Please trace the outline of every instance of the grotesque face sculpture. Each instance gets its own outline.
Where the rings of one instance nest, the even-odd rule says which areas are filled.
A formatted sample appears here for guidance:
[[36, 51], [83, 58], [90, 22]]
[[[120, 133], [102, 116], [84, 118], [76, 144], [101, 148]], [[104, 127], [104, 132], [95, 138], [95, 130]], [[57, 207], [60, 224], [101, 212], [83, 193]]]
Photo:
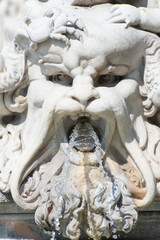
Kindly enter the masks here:
[[[35, 217], [36, 223], [46, 230], [52, 232], [56, 230], [71, 239], [79, 239], [82, 228], [92, 239], [99, 239], [103, 236], [108, 237], [114, 232], [119, 231], [129, 232], [135, 225], [137, 218], [136, 208], [145, 206], [153, 200], [158, 182], [155, 185], [155, 179], [160, 176], [157, 167], [158, 162], [159, 130], [156, 126], [148, 123], [147, 117], [152, 116], [157, 109], [149, 94], [155, 97], [157, 93], [151, 86], [151, 77], [153, 69], [149, 67], [148, 62], [155, 64], [159, 43], [158, 37], [152, 34], [132, 28], [125, 29], [124, 24], [108, 24], [105, 20], [111, 7], [110, 3], [89, 8], [68, 7], [54, 8], [48, 11], [48, 4], [36, 18], [25, 19], [23, 32], [18, 32], [14, 39], [14, 54], [16, 61], [14, 69], [19, 69], [14, 80], [2, 81], [1, 92], [5, 92], [4, 103], [9, 112], [3, 119], [8, 138], [6, 145], [13, 154], [11, 158], [4, 158], [1, 173], [1, 188], [3, 192], [11, 191], [14, 201], [23, 208], [35, 210]], [[11, 117], [10, 124], [4, 121], [9, 113]], [[8, 156], [6, 148], [2, 149], [3, 156]], [[13, 112], [17, 112], [14, 121], [12, 118]], [[100, 17], [94, 18], [97, 12], [101, 13]], [[153, 138], [151, 132], [156, 133]], [[24, 58], [27, 62], [24, 67]], [[143, 67], [145, 59], [145, 69]]]

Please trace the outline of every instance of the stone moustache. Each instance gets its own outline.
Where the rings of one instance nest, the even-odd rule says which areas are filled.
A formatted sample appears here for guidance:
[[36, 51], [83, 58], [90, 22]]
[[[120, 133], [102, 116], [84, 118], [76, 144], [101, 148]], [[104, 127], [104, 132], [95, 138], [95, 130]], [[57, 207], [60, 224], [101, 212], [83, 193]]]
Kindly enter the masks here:
[[110, 3], [103, 3], [90, 7], [83, 7], [83, 2], [78, 7], [73, 4], [57, 4], [55, 0], [43, 3], [27, 1], [21, 15], [15, 19], [11, 25], [5, 28], [5, 39], [0, 60], [0, 105], [1, 109], [0, 126], [0, 189], [3, 194], [10, 192], [15, 202], [22, 208], [35, 211], [35, 220], [38, 225], [53, 236], [55, 231], [59, 231], [63, 236], [75, 240], [80, 238], [82, 228], [91, 238], [97, 240], [103, 237], [109, 238], [111, 234], [121, 231], [128, 233], [136, 225], [138, 209], [147, 206], [153, 201], [156, 194], [160, 194], [160, 133], [159, 124], [160, 88], [159, 80], [160, 72], [160, 41], [158, 36], [150, 31], [160, 32], [160, 26], [158, 18], [151, 18], [150, 15], [158, 16], [160, 10], [156, 9], [137, 8], [130, 5], [114, 5]]

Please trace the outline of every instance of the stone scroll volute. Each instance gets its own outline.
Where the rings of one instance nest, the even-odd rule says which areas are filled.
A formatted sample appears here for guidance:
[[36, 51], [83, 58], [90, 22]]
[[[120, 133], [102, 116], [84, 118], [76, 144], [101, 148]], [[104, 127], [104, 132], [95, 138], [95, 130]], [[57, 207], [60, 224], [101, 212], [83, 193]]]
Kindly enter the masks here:
[[158, 36], [160, 29], [160, 10], [156, 4], [150, 8], [141, 5], [136, 1], [134, 6], [125, 1], [102, 1], [82, 0], [59, 2], [55, 0], [42, 2], [28, 0], [24, 5], [19, 15], [12, 20], [12, 25], [5, 24], [3, 45], [0, 57], [0, 168], [0, 185], [1, 201], [5, 200], [6, 194], [11, 193], [13, 199], [22, 209], [35, 211], [35, 221], [44, 231], [54, 237], [55, 230], [67, 238], [77, 240], [81, 237], [81, 230], [93, 239], [97, 240], [103, 237], [109, 238], [113, 233], [123, 232], [128, 233], [135, 227], [138, 216], [138, 210], [152, 203], [155, 196], [160, 194], [160, 119], [159, 115], [160, 99], [160, 40]]

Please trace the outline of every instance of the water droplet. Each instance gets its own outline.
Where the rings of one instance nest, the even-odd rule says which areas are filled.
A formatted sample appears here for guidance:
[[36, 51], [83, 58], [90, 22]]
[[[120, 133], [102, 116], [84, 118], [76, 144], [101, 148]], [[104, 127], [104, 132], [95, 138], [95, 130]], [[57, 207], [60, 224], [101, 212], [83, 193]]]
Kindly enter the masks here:
[[113, 239], [117, 239], [118, 237], [115, 233], [112, 237]]
[[88, 152], [93, 150], [96, 146], [95, 137], [94, 139], [93, 132], [94, 132], [96, 136], [96, 133], [94, 131], [92, 126], [88, 122], [84, 122], [80, 121], [74, 128], [72, 134], [70, 136], [70, 141], [69, 143], [71, 147], [74, 147], [78, 150], [82, 152]]
[[95, 155], [95, 162], [97, 162], [99, 163], [99, 167], [101, 174], [101, 181], [103, 184], [104, 180], [104, 173], [105, 173], [103, 165], [103, 160], [105, 153], [102, 148], [101, 144], [97, 135], [93, 128], [89, 122], [85, 122], [80, 121], [74, 128], [71, 135], [70, 134], [70, 138], [69, 145], [71, 150], [74, 147], [80, 151], [85, 152], [94, 151]]
[[52, 234], [52, 238], [49, 240], [56, 240], [55, 237], [55, 232], [53, 230]]
[[60, 229], [60, 221], [58, 216], [57, 219], [56, 217], [54, 221], [55, 227], [55, 228], [58, 232]]

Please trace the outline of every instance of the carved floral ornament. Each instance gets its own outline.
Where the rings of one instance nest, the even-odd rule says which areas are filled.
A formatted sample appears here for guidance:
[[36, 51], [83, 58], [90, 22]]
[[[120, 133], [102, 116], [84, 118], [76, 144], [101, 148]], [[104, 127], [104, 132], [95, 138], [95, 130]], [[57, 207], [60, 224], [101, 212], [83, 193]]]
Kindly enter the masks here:
[[97, 5], [82, 1], [59, 3], [55, 0], [42, 3], [36, 1], [26, 2], [21, 14], [9, 25], [5, 27], [5, 37], [0, 60], [0, 105], [1, 111], [0, 124], [0, 188], [3, 200], [10, 191], [14, 201], [23, 209], [35, 211], [35, 221], [39, 226], [52, 235], [58, 230], [64, 237], [75, 240], [80, 238], [81, 228], [90, 237], [97, 240], [104, 236], [108, 238], [113, 233], [121, 231], [128, 233], [135, 226], [137, 219], [137, 210], [148, 205], [153, 201], [156, 194], [160, 194], [160, 117], [159, 113], [160, 99], [160, 40], [156, 33], [160, 32], [159, 9], [139, 8], [129, 5], [105, 3]]

